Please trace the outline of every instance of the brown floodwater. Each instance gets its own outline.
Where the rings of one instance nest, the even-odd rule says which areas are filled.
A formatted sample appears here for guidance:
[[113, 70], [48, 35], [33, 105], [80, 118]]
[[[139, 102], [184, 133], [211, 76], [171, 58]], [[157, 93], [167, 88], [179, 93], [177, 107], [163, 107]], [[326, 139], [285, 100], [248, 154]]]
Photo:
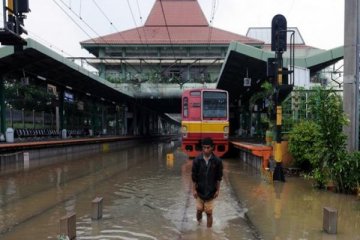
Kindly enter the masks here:
[[[241, 164], [236, 160], [227, 160], [229, 181], [237, 198], [246, 209], [246, 214], [261, 235], [263, 239], [272, 239], [277, 240], [290, 239], [313, 240], [311, 239], [334, 240], [360, 240], [360, 201], [353, 195], [339, 194], [313, 188], [311, 181], [300, 177], [287, 177], [285, 183], [279, 182], [270, 183], [253, 168], [245, 164]], [[335, 208], [338, 212], [337, 225], [337, 234], [328, 234], [323, 231], [323, 207]]]
[[[77, 239], [250, 239], [360, 239], [360, 203], [352, 196], [330, 193], [313, 189], [310, 182], [301, 178], [288, 178], [286, 183], [268, 183], [252, 168], [246, 165], [239, 159], [224, 159], [224, 177], [221, 187], [221, 193], [215, 204], [213, 229], [206, 228], [205, 222], [198, 226], [195, 217], [195, 202], [191, 193], [191, 162], [178, 148], [178, 142], [167, 143], [140, 144], [130, 148], [105, 153], [93, 154], [89, 157], [76, 158], [46, 166], [13, 173], [0, 175], [0, 239], [58, 239], [60, 218], [69, 213], [76, 213], [76, 227]], [[330, 235], [322, 232], [322, 209], [325, 206], [338, 208], [338, 235]], [[91, 220], [91, 201], [98, 196], [103, 197], [103, 218], [99, 220]], [[173, 154], [173, 158], [167, 154]]]

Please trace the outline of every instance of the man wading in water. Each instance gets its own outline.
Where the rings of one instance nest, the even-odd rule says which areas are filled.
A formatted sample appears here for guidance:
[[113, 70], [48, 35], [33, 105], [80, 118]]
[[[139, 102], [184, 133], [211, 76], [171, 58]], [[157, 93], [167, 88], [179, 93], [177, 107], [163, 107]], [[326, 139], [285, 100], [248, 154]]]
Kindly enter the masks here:
[[214, 146], [212, 138], [204, 138], [202, 141], [202, 153], [193, 160], [192, 171], [193, 191], [193, 195], [196, 200], [196, 207], [197, 211], [196, 216], [198, 222], [200, 223], [202, 219], [202, 214], [204, 210], [207, 216], [207, 227], [212, 227], [213, 219], [212, 215], [214, 206], [214, 199], [218, 197], [219, 193], [220, 186], [220, 182], [222, 179], [223, 173], [223, 169], [222, 160], [217, 157], [213, 154], [213, 150]]

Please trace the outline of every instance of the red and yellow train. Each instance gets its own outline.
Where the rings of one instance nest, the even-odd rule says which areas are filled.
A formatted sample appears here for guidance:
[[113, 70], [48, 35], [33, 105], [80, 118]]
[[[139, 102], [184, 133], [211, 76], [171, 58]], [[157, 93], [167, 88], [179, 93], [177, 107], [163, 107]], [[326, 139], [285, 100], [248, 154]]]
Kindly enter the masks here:
[[229, 145], [228, 141], [229, 131], [229, 115], [228, 92], [223, 90], [215, 89], [191, 89], [189, 90], [185, 90], [182, 95], [182, 120], [181, 124], [182, 140], [182, 150], [191, 158], [197, 156], [201, 151], [201, 139], [208, 137], [212, 138], [215, 146], [214, 153], [219, 157], [223, 156], [228, 151]]

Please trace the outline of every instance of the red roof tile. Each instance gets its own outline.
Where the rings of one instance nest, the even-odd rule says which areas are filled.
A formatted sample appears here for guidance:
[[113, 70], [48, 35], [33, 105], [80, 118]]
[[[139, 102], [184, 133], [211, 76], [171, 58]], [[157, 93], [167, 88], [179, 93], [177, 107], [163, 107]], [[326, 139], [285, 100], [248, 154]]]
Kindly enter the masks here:
[[179, 44], [228, 44], [232, 41], [237, 41], [246, 44], [252, 44], [254, 45], [263, 44], [263, 42], [255, 39], [216, 28], [210, 27], [197, 1], [198, 0], [157, 0], [154, 5], [150, 13], [144, 26], [92, 39], [82, 42], [81, 44], [91, 45], [92, 44]]
[[197, 1], [198, 0], [157, 0], [154, 5], [145, 23], [145, 26], [165, 26], [166, 24], [169, 26], [208, 26], [208, 22], [201, 9]]
[[98, 44], [227, 44], [232, 41], [236, 41], [247, 44], [262, 44], [262, 42], [245, 36], [236, 34], [223, 30], [217, 28], [209, 27], [141, 27], [113, 34], [82, 42], [90, 45], [91, 43]]

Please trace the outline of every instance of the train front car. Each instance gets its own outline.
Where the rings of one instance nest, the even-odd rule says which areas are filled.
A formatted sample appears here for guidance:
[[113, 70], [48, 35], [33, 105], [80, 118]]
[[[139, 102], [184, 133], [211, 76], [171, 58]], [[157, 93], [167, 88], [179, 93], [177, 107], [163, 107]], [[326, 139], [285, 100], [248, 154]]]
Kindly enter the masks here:
[[214, 152], [219, 157], [223, 156], [228, 150], [229, 146], [228, 142], [229, 126], [229, 118], [228, 95], [227, 91], [216, 89], [193, 89], [189, 90], [184, 90], [182, 97], [182, 125], [181, 129], [182, 133], [182, 150], [191, 158], [197, 156], [201, 151], [201, 138], [210, 137], [213, 139], [215, 145]]

